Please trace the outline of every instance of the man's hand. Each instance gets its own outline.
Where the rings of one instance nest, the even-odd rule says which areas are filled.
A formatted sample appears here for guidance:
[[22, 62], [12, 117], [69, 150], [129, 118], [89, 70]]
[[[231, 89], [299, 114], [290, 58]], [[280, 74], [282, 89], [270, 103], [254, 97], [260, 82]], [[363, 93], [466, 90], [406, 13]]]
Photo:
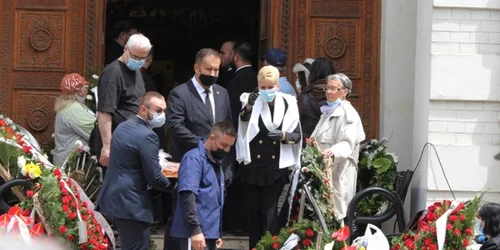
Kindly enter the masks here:
[[247, 105], [248, 106], [252, 107], [255, 103], [255, 102], [259, 95], [259, 92], [257, 88], [256, 90], [255, 90], [250, 94], [248, 98]]
[[204, 250], [205, 246], [206, 248], [205, 238], [203, 234], [204, 233], [202, 233], [192, 236], [191, 237], [191, 247], [195, 250]]
[[223, 240], [222, 239], [218, 239], [216, 242], [216, 248], [220, 249], [221, 247], [222, 249], [223, 244]]
[[99, 162], [103, 167], [107, 167], [109, 162], [110, 146], [106, 146], [104, 144], [101, 150], [101, 155], [99, 161]]
[[274, 130], [276, 131], [268, 132], [267, 135], [268, 137], [275, 141], [280, 142], [284, 139], [284, 132], [283, 132], [280, 130]]
[[323, 151], [323, 155], [329, 157], [333, 157], [334, 155], [334, 151], [330, 148], [328, 148]]

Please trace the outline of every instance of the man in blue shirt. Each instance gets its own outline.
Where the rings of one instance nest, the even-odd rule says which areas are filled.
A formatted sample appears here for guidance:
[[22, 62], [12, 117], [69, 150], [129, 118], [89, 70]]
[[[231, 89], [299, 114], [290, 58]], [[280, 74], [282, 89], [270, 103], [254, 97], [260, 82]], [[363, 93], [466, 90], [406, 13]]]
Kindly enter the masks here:
[[236, 132], [231, 122], [224, 122], [216, 123], [211, 130], [210, 134], [207, 139], [201, 139], [197, 147], [187, 152], [182, 159], [180, 164], [177, 191], [177, 201], [172, 223], [170, 230], [170, 237], [168, 243], [168, 249], [177, 250], [205, 250], [203, 249], [213, 250], [222, 247], [222, 211], [224, 200], [224, 175], [221, 166], [221, 162], [228, 153], [235, 142], [236, 136]]
[[295, 96], [297, 95], [295, 89], [286, 77], [286, 63], [287, 57], [284, 51], [276, 48], [272, 48], [261, 58], [263, 61], [263, 66], [268, 66], [270, 65], [276, 67], [279, 71], [280, 75], [279, 82], [279, 92], [289, 94]]

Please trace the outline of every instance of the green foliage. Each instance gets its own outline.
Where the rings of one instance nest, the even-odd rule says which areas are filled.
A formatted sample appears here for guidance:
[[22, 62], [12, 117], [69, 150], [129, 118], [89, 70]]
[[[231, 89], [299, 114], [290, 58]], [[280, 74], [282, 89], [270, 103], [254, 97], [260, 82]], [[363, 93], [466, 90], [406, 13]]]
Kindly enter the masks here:
[[20, 171], [16, 164], [18, 156], [20, 155], [19, 149], [16, 147], [5, 142], [0, 142], [0, 164], [6, 168], [7, 169], [9, 169], [10, 174], [14, 177], [18, 175]]
[[[359, 162], [358, 165], [358, 178], [357, 183], [358, 191], [365, 188], [373, 186], [385, 188], [391, 190], [395, 190], [395, 183], [398, 159], [393, 153], [387, 153], [387, 148], [385, 144], [386, 140], [379, 141], [374, 139], [361, 149]], [[374, 194], [361, 200], [357, 206], [357, 213], [361, 215], [371, 216], [383, 212], [392, 206], [389, 200], [377, 194]]]

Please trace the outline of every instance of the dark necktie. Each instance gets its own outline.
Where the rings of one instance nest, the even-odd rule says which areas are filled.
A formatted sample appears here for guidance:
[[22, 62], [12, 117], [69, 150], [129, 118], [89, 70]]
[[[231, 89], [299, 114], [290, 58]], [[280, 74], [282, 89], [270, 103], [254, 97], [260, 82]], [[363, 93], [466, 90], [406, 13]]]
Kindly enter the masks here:
[[208, 88], [204, 93], [206, 94], [205, 99], [205, 104], [207, 107], [207, 111], [208, 109], [210, 119], [212, 123], [214, 123], [213, 112], [212, 106], [210, 100], [210, 91]]

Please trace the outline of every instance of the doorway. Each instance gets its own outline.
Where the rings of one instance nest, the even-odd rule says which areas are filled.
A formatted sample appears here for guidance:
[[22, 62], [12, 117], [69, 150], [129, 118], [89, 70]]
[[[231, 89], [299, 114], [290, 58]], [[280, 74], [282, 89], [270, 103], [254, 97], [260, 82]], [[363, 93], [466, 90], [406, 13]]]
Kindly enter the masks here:
[[[179, 84], [187, 81], [194, 74], [193, 67], [195, 55], [199, 49], [207, 47], [218, 50], [223, 42], [229, 40], [240, 40], [250, 42], [255, 53], [258, 51], [259, 41], [259, 1], [209, 0], [113, 0], [107, 1], [106, 10], [106, 30], [112, 30], [115, 22], [122, 20], [128, 20], [136, 24], [141, 32], [149, 38], [154, 47], [154, 59], [151, 68], [156, 83], [166, 97], [170, 90]], [[105, 45], [110, 43], [115, 38], [107, 36]], [[256, 55], [252, 63], [255, 67], [259, 61]], [[105, 32], [110, 35], [113, 32]]]

